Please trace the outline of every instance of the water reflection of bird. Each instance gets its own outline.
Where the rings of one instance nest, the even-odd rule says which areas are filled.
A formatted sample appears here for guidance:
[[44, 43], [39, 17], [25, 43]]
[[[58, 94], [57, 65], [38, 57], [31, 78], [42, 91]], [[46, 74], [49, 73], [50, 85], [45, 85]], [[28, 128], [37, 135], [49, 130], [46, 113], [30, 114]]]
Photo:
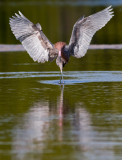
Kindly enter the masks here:
[[63, 81], [63, 76], [62, 72], [63, 68], [67, 62], [68, 62], [71, 55], [77, 58], [79, 58], [83, 57], [86, 53], [88, 49], [89, 45], [94, 34], [100, 29], [105, 26], [106, 23], [112, 18], [113, 14], [111, 6], [110, 6], [105, 9], [90, 16], [80, 18], [74, 25], [72, 33], [69, 44], [67, 46], [65, 42], [58, 42], [53, 45], [47, 38], [43, 32], [42, 29], [41, 25], [39, 23], [35, 24], [34, 24], [29, 20], [19, 11], [19, 14], [14, 14], [16, 15], [11, 18], [10, 19], [10, 23], [11, 29], [16, 38], [20, 41], [29, 54], [33, 60], [39, 62], [43, 63], [46, 61], [51, 61], [55, 59], [56, 57], [56, 63], [59, 67], [61, 72], [60, 84], [61, 82], [61, 77]]

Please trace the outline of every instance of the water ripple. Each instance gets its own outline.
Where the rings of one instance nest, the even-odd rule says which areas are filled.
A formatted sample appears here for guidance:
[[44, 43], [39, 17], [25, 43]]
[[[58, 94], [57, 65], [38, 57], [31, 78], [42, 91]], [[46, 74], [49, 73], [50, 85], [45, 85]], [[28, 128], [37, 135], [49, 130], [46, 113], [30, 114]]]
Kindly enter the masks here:
[[[82, 83], [97, 82], [122, 82], [122, 71], [67, 71], [65, 72], [64, 73], [64, 83], [69, 85], [72, 84]], [[39, 83], [50, 84], [59, 84], [59, 79], [60, 75], [59, 72], [54, 71], [52, 72], [0, 72], [0, 79], [7, 79], [24, 78], [37, 78], [43, 79], [41, 80], [39, 80]], [[44, 79], [42, 78], [46, 78], [48, 80], [43, 80]], [[53, 77], [53, 80], [50, 80], [50, 78], [52, 79]]]
[[[122, 82], [122, 72], [120, 71], [85, 71], [87, 72], [81, 71], [74, 71], [76, 72], [70, 71], [72, 72], [65, 72], [64, 75], [64, 84], [70, 85], [71, 84], [83, 83], [98, 82]], [[43, 80], [45, 81], [40, 81], [40, 83], [51, 84], [59, 84], [59, 80]]]

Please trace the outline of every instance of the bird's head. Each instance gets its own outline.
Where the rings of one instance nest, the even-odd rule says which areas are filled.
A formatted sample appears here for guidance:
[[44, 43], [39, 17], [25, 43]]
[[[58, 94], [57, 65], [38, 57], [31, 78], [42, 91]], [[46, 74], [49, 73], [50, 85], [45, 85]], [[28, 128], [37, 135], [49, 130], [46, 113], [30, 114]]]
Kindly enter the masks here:
[[62, 50], [66, 44], [65, 42], [58, 42], [54, 44], [54, 46], [57, 50], [58, 48], [59, 54], [60, 57], [61, 55]]

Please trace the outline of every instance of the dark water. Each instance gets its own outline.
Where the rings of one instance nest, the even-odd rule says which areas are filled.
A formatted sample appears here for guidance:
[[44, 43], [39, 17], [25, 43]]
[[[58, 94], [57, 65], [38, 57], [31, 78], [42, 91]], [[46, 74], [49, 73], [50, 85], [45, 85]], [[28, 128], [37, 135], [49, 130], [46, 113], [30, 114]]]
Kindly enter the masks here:
[[[79, 59], [71, 58], [70, 62], [64, 69], [64, 85], [59, 85], [59, 70], [55, 63], [56, 62], [42, 64], [38, 64], [33, 62], [26, 52], [0, 53], [0, 160], [69, 160], [121, 160], [122, 154], [122, 50], [89, 50], [85, 57]], [[55, 42], [59, 40], [68, 41], [71, 33], [72, 26], [79, 16], [88, 15], [106, 7], [111, 4], [114, 6], [115, 16], [106, 27], [97, 33], [92, 42], [93, 43], [122, 43], [122, 19], [122, 1], [94, 1], [94, 2], [90, 1], [54, 1], [30, 1], [22, 2], [8, 1], [0, 3], [0, 43], [10, 44], [19, 43], [15, 39], [10, 30], [8, 23], [8, 18], [15, 12], [20, 10], [29, 18], [34, 22], [40, 22], [42, 25], [46, 34], [51, 41]]]
[[121, 132], [122, 134], [122, 111], [121, 107], [122, 103], [122, 71], [70, 71], [64, 72], [65, 84], [64, 86], [58, 85], [58, 72], [46, 72], [0, 72], [0, 100], [0, 153], [1, 159], [20, 159], [24, 160], [29, 159], [69, 159], [76, 160], [85, 159], [96, 159], [121, 160], [122, 140]]

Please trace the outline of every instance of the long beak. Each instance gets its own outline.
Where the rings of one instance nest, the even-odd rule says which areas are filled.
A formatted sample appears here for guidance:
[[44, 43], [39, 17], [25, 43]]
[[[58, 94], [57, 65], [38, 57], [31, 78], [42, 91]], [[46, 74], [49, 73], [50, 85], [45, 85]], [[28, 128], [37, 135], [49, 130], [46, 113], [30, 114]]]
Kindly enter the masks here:
[[60, 67], [61, 75], [60, 80], [60, 84], [64, 84], [63, 75], [62, 67]]

